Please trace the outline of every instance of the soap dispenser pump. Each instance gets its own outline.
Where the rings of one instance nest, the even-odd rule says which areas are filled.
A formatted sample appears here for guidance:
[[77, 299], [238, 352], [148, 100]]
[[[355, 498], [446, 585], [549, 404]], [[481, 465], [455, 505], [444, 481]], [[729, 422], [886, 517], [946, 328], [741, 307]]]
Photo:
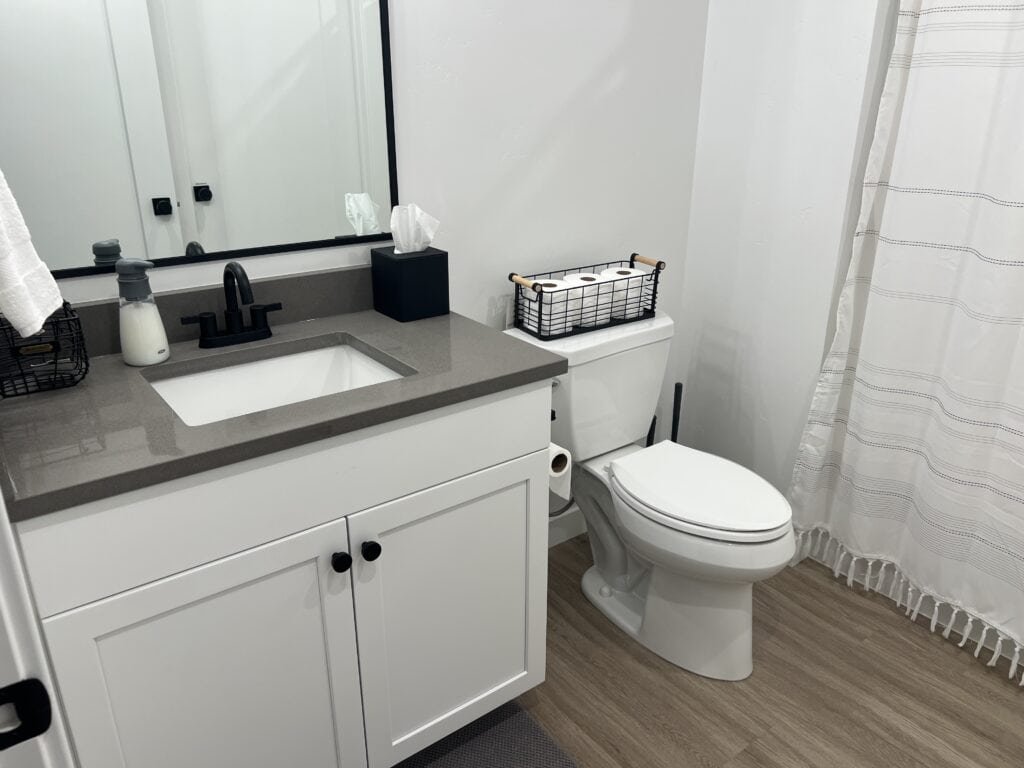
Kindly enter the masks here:
[[119, 321], [122, 356], [126, 364], [136, 366], [153, 365], [169, 358], [169, 346], [164, 326], [152, 292], [146, 270], [154, 266], [152, 262], [134, 259], [121, 259], [115, 263], [120, 299]]

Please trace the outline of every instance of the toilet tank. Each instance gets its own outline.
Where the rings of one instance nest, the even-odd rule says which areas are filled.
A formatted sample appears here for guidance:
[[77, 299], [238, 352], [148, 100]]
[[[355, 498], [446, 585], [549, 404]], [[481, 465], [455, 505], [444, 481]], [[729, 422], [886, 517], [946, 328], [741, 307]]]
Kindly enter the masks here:
[[552, 341], [541, 341], [518, 330], [510, 330], [505, 333], [568, 358], [568, 372], [554, 380], [552, 398], [555, 419], [552, 423], [552, 441], [568, 449], [576, 461], [583, 461], [638, 441], [646, 436], [661, 390], [674, 328], [671, 318], [659, 312], [656, 317]]

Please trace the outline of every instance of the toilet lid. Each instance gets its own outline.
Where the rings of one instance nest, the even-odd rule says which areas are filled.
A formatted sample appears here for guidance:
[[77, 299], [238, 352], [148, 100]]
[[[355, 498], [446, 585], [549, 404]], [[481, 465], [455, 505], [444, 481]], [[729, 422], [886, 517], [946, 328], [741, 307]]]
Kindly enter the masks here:
[[611, 474], [618, 486], [642, 505], [671, 520], [709, 530], [708, 536], [714, 537], [713, 531], [742, 533], [772, 531], [790, 525], [791, 509], [786, 499], [769, 483], [754, 473], [728, 460], [668, 441], [664, 441], [611, 462]]

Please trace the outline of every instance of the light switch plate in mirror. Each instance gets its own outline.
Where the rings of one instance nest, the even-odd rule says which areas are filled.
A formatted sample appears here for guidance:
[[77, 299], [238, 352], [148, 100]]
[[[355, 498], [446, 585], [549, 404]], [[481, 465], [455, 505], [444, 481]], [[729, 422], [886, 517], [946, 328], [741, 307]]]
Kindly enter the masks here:
[[[389, 209], [398, 202], [387, 0], [274, 0], [242, 6], [234, 0], [109, 0], [77, 5], [74, 12], [34, 0], [9, 0], [0, 29], [0, 49], [10, 54], [0, 76], [0, 97], [6, 119], [0, 121], [0, 163], [23, 212], [39, 254], [58, 278], [111, 272], [113, 267], [94, 265], [91, 243], [118, 237], [123, 257], [148, 259], [161, 266], [388, 240]], [[367, 195], [377, 207], [377, 225], [353, 224], [346, 214], [346, 194]]]

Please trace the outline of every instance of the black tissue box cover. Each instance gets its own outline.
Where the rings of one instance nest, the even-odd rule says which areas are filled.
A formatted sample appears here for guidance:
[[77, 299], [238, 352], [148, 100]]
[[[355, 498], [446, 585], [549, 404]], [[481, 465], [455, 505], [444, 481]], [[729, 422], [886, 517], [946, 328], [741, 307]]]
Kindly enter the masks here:
[[407, 322], [442, 315], [449, 314], [448, 252], [431, 247], [419, 252], [395, 254], [393, 246], [371, 249], [372, 280], [375, 310], [401, 322]]

